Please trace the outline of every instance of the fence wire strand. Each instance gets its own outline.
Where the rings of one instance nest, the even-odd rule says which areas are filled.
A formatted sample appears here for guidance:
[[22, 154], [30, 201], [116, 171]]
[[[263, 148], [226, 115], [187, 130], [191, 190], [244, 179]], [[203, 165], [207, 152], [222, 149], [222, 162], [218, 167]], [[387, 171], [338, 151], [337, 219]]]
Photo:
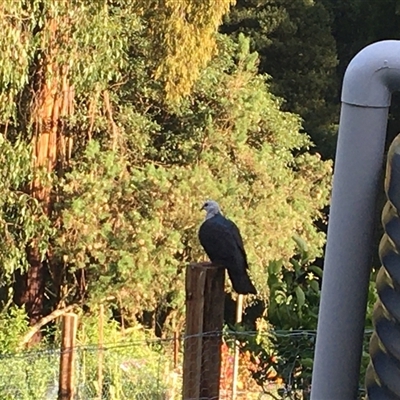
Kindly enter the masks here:
[[[250, 331], [241, 332], [223, 331], [186, 336], [182, 335], [170, 338], [97, 345], [93, 344], [75, 347], [75, 393], [74, 400], [182, 400], [183, 349], [185, 341], [196, 338], [219, 338], [221, 359], [219, 389], [219, 396], [209, 397], [202, 397], [201, 392], [195, 400], [232, 400], [232, 387], [236, 385], [237, 400], [248, 399], [256, 399], [273, 400], [278, 399], [305, 400], [309, 399], [311, 383], [312, 363], [316, 335], [316, 331], [270, 331], [262, 334]], [[57, 400], [58, 396], [59, 364], [61, 352], [59, 348], [48, 348], [41, 350], [20, 352], [13, 354], [0, 354], [0, 400]], [[232, 381], [235, 343], [239, 343], [239, 372], [237, 382]], [[210, 357], [214, 360], [216, 356], [205, 349], [202, 357]], [[99, 360], [102, 360], [102, 380], [98, 379]], [[365, 351], [368, 347], [368, 343], [371, 332], [365, 332]], [[363, 399], [363, 392], [361, 388], [359, 399]], [[363, 365], [368, 364], [365, 358]]]

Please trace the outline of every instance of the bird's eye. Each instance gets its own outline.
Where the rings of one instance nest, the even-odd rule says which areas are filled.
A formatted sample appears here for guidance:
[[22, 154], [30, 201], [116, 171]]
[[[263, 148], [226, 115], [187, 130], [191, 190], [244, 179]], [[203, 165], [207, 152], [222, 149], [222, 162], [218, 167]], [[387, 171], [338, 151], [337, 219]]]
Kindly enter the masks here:
[[208, 207], [209, 205], [209, 203], [205, 203], [204, 206], [204, 207]]

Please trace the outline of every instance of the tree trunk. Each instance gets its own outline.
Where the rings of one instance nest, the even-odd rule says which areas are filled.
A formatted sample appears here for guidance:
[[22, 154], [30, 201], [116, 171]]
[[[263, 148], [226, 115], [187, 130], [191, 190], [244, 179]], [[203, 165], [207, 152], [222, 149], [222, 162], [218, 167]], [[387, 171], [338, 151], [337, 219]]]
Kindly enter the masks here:
[[[30, 187], [30, 194], [40, 202], [43, 208], [43, 212], [50, 217], [53, 205], [51, 180], [44, 182], [39, 176], [39, 172], [48, 172], [47, 176], [54, 172], [58, 162], [65, 160], [66, 156], [65, 141], [62, 134], [63, 129], [61, 117], [68, 115], [72, 112], [73, 91], [68, 81], [68, 69], [59, 65], [56, 58], [59, 45], [55, 44], [53, 48], [48, 51], [46, 59], [42, 56], [42, 62], [38, 65], [36, 77], [37, 89], [35, 94], [37, 99], [31, 110], [31, 119], [34, 128], [33, 147], [33, 160], [35, 175]], [[30, 266], [27, 272], [17, 277], [15, 287], [15, 302], [20, 306], [24, 305], [28, 315], [30, 325], [34, 325], [45, 316], [45, 290], [46, 278], [49, 274], [47, 264], [40, 253], [37, 241], [33, 240], [31, 244], [27, 249], [27, 256]], [[49, 29], [56, 44], [57, 24], [52, 19], [49, 23]], [[31, 343], [37, 343], [42, 338], [39, 331], [32, 339]], [[52, 271], [52, 277], [57, 276], [57, 271]], [[58, 276], [55, 281], [61, 281]]]
[[[30, 266], [27, 272], [23, 274], [18, 273], [16, 277], [16, 281], [14, 289], [14, 300], [17, 305], [22, 306], [24, 305], [28, 315], [30, 325], [34, 325], [43, 317], [44, 303], [44, 293], [45, 271], [39, 257], [33, 255], [35, 250], [31, 248], [28, 252], [28, 259]], [[32, 337], [32, 344], [37, 343], [41, 338], [40, 332]]]

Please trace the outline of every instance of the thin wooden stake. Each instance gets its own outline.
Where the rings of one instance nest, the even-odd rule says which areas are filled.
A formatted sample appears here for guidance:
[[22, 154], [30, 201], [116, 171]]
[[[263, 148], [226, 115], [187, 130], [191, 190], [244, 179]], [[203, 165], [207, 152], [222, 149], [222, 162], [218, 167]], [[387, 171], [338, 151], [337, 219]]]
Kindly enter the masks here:
[[125, 328], [124, 313], [122, 300], [120, 296], [118, 298], [120, 312], [121, 324], [121, 331], [123, 337], [125, 334]]
[[99, 312], [99, 316], [98, 339], [98, 391], [97, 396], [98, 394], [98, 399], [100, 400], [102, 399], [103, 379], [103, 371], [104, 355], [103, 351], [104, 339], [104, 305], [100, 303]]
[[174, 335], [174, 359], [173, 357], [174, 370], [176, 370], [178, 365], [179, 346], [179, 335], [175, 330], [173, 337]]
[[186, 272], [186, 325], [184, 345], [183, 384], [183, 400], [205, 398], [219, 399], [219, 386], [220, 382], [222, 331], [224, 312], [224, 282], [225, 272], [224, 268], [207, 263], [189, 265]]
[[[234, 364], [233, 368], [232, 387], [232, 400], [236, 400], [237, 396], [237, 385], [239, 370], [239, 353], [240, 347], [239, 349], [240, 343], [236, 340], [235, 339], [234, 354]], [[239, 294], [237, 298], [236, 309], [236, 323], [239, 324], [242, 322], [243, 308], [243, 295]]]
[[73, 400], [74, 396], [75, 359], [75, 350], [77, 323], [77, 314], [70, 313], [63, 316], [62, 338], [61, 349], [59, 383], [59, 387], [58, 400]]

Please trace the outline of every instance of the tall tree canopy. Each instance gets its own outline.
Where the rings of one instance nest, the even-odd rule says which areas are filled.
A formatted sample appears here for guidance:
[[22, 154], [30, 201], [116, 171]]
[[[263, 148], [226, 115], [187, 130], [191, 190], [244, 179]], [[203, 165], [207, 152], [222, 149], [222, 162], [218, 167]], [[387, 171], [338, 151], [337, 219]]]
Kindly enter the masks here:
[[235, 3], [235, 0], [221, 0], [217, 1], [209, 0], [155, 0], [149, 1], [135, 0], [136, 9], [143, 18], [148, 36], [151, 41], [151, 62], [154, 63], [155, 77], [163, 81], [166, 97], [170, 100], [177, 100], [180, 96], [189, 94], [193, 84], [198, 79], [201, 69], [205, 67], [215, 53], [216, 49], [215, 33], [220, 25], [223, 15], [227, 13], [230, 5]]
[[[321, 0], [329, 11], [332, 16], [332, 33], [336, 41], [338, 57], [340, 61], [338, 67], [337, 72], [339, 77], [338, 82], [337, 93], [340, 94], [340, 87], [344, 73], [350, 61], [361, 49], [370, 44], [381, 40], [400, 39], [400, 4], [398, 0], [367, 0], [363, 1], [357, 0], [348, 1], [338, 0]], [[390, 113], [388, 132], [388, 145], [400, 131], [400, 108], [399, 104], [400, 96], [395, 92]]]
[[260, 54], [260, 61], [259, 70], [272, 76], [271, 89], [275, 94], [285, 99], [284, 109], [298, 114], [304, 119], [304, 127], [325, 157], [332, 158], [338, 111], [336, 103], [336, 70], [337, 60], [335, 42], [331, 32], [331, 16], [328, 11], [320, 1], [304, 0], [239, 0], [225, 19], [222, 31], [227, 33], [236, 35], [241, 31], [251, 38], [251, 48]]

